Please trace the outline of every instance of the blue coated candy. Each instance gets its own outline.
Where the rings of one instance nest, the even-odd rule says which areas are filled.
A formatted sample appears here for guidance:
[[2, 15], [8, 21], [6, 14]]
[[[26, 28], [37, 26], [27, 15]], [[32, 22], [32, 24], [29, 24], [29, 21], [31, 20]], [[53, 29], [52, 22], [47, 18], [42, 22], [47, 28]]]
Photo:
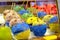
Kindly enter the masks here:
[[45, 24], [41, 25], [32, 26], [30, 29], [31, 29], [35, 36], [44, 36], [44, 35], [46, 31], [47, 25]]
[[51, 18], [49, 22], [51, 23], [56, 22], [58, 21], [58, 17], [57, 16], [53, 16], [55, 17]]
[[13, 25], [11, 29], [14, 35], [15, 34], [16, 34], [24, 31], [28, 29], [29, 29], [29, 25], [25, 23], [18, 23], [14, 25], [14, 27]]
[[25, 10], [20, 10], [18, 13], [21, 15], [25, 13], [28, 13], [28, 11], [24, 9]]
[[5, 25], [9, 27], [9, 22], [6, 22]]
[[39, 17], [43, 17], [47, 14], [44, 12], [38, 12], [37, 15]]

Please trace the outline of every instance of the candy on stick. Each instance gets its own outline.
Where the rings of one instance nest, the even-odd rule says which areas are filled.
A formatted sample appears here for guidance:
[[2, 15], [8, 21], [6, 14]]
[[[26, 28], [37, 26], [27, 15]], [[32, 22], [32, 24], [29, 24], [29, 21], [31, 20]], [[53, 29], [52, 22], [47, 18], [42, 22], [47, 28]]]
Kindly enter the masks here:
[[[8, 27], [9, 25], [9, 23], [11, 19], [16, 18], [20, 18], [20, 14], [19, 16], [18, 13], [13, 10], [9, 9], [10, 10], [6, 10], [3, 12], [5, 20], [6, 20], [6, 23], [5, 23]], [[6, 15], [5, 16], [5, 14], [6, 14]]]
[[12, 40], [12, 36], [10, 28], [5, 26], [4, 28], [3, 25], [0, 29], [0, 40]]
[[29, 19], [28, 18], [33, 16], [33, 14], [31, 13], [25, 13], [22, 15], [20, 16], [25, 20]]
[[9, 10], [11, 9], [7, 10], [6, 10], [3, 12], [4, 16], [5, 16], [10, 13], [14, 15], [14, 14], [17, 15], [17, 14], [18, 13], [13, 10]]
[[47, 15], [43, 18], [43, 22], [44, 21], [48, 24], [51, 31], [56, 32], [60, 32], [58, 31], [59, 29], [58, 18], [57, 16], [51, 15]]
[[15, 25], [15, 24], [24, 22], [22, 19], [18, 18], [15, 18], [11, 19], [9, 23], [11, 27], [12, 26]]
[[51, 15], [47, 15], [45, 16], [44, 16], [42, 20], [48, 23], [49, 23], [49, 20], [53, 17], [55, 16]]
[[14, 10], [17, 12], [21, 11], [19, 10], [24, 10], [24, 6], [23, 6], [25, 1], [26, 0], [24, 0], [22, 4], [23, 5], [15, 5], [13, 9]]
[[[36, 36], [43, 36], [45, 34], [47, 26], [45, 23], [46, 22], [44, 22], [38, 18], [36, 17], [31, 17], [27, 19], [26, 23], [29, 24], [31, 30], [34, 34]], [[30, 25], [31, 24], [33, 25]]]
[[[18, 13], [13, 10], [5, 10], [3, 13], [6, 19], [7, 16], [9, 19], [9, 15], [12, 19], [14, 16], [18, 16], [19, 17]], [[6, 14], [6, 15], [5, 16], [5, 14]]]
[[5, 18], [7, 20], [5, 21], [10, 21], [14, 16], [10, 13], [11, 14], [7, 14]]
[[28, 38], [30, 34], [30, 32], [29, 25], [23, 22], [24, 23], [18, 23], [12, 26], [11, 28], [13, 35], [14, 33], [15, 38], [19, 40], [20, 39], [28, 39]]

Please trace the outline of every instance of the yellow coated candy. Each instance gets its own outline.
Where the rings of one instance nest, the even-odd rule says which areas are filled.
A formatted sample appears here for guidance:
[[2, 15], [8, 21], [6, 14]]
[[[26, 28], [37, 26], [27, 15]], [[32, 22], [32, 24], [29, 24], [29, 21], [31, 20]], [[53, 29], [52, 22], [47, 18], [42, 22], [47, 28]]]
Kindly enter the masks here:
[[39, 25], [39, 22], [35, 21], [35, 23], [34, 21], [32, 25]]
[[46, 40], [53, 40], [57, 39], [57, 36], [55, 35], [51, 35], [49, 36], [42, 37]]
[[41, 25], [46, 23], [42, 20], [38, 18], [37, 17], [37, 21], [33, 22], [32, 26], [33, 25]]
[[51, 15], [46, 15], [45, 17], [44, 15], [43, 21], [47, 22], [53, 17], [55, 16]]
[[2, 26], [0, 29], [0, 40], [12, 40], [12, 36], [11, 31], [9, 27]]
[[27, 19], [26, 23], [31, 24], [36, 21], [37, 21], [37, 17], [31, 17]]
[[21, 38], [21, 40], [26, 39], [28, 39], [30, 35], [30, 30], [31, 29], [27, 30], [16, 35], [15, 34], [16, 39], [20, 40]]
[[59, 24], [57, 23], [51, 23], [50, 25], [49, 23], [50, 30], [55, 32], [59, 32], [60, 28], [59, 30]]
[[39, 19], [38, 18], [39, 22], [38, 20], [39, 24], [45, 24], [45, 22], [43, 20]]

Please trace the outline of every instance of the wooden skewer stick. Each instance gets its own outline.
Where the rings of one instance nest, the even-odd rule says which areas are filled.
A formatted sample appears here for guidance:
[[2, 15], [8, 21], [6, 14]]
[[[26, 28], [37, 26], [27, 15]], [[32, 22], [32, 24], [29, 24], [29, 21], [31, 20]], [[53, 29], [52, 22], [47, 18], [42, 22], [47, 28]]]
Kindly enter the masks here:
[[[31, 4], [32, 0], [30, 3], [30, 8], [32, 8]], [[32, 14], [34, 13], [30, 10]]]
[[13, 7], [17, 6], [16, 5], [16, 3], [13, 3]]
[[12, 2], [11, 9], [12, 11], [13, 4]]
[[25, 0], [23, 0], [22, 6], [23, 5], [24, 5]]
[[[36, 14], [38, 11], [36, 8]], [[35, 1], [35, 6], [36, 4], [36, 0]], [[38, 18], [38, 14], [35, 15], [37, 15]]]
[[12, 3], [11, 10], [13, 10], [13, 6], [14, 8], [16, 4], [14, 3]]
[[27, 1], [27, 6], [28, 4], [28, 0]]
[[36, 0], [35, 0], [35, 4], [36, 4]]
[[[31, 5], [30, 3], [30, 7], [33, 7]], [[31, 2], [32, 2], [32, 1], [31, 0]]]
[[27, 1], [26, 6], [26, 10], [28, 7], [28, 0]]

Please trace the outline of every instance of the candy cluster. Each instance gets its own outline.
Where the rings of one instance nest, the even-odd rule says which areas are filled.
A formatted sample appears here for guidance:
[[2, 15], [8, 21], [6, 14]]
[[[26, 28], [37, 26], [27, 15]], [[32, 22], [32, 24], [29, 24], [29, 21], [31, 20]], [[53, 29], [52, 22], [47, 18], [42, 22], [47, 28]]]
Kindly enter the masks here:
[[46, 30], [48, 27], [51, 31], [56, 32], [58, 32], [58, 27], [59, 29], [58, 24], [58, 19], [57, 12], [57, 8], [55, 4], [51, 4], [39, 6], [35, 4], [34, 6], [28, 7], [25, 9], [25, 6], [21, 5], [20, 6], [16, 5], [13, 9], [14, 10], [6, 10], [3, 12], [4, 18], [6, 22], [5, 25], [10, 28], [12, 33], [15, 38], [19, 40], [20, 39], [28, 39], [31, 31], [32, 32], [33, 32], [35, 36], [40, 37], [40, 36], [44, 36], [45, 32], [46, 34]]

